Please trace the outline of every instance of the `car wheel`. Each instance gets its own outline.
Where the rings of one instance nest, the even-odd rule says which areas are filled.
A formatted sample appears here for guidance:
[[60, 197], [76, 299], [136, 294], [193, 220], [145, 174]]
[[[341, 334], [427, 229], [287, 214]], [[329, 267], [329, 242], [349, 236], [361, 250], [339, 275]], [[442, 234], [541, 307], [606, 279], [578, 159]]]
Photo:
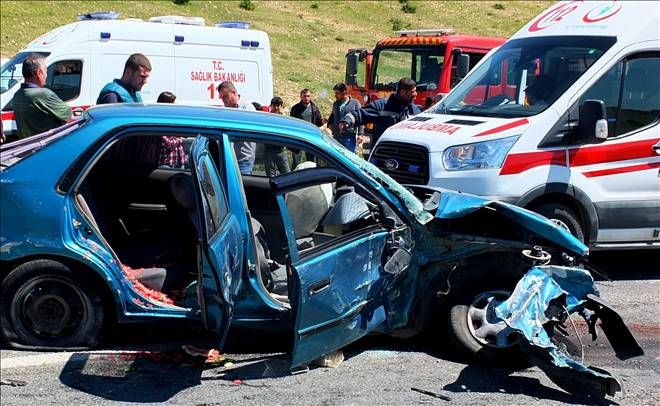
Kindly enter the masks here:
[[574, 236], [583, 242], [585, 241], [584, 230], [583, 226], [582, 226], [578, 216], [573, 210], [564, 205], [558, 204], [542, 204], [533, 210], [549, 219], [560, 227], [570, 232]]
[[484, 362], [504, 362], [508, 364], [520, 364], [526, 362], [526, 358], [520, 353], [519, 334], [495, 316], [495, 307], [510, 296], [510, 292], [505, 290], [483, 290], [476, 292], [473, 289], [472, 293], [462, 294], [458, 291], [458, 297], [448, 308], [449, 339], [456, 349], [469, 358]]
[[0, 290], [1, 301], [0, 322], [3, 334], [9, 345], [16, 348], [45, 349], [90, 349], [98, 343], [104, 320], [104, 315], [101, 297], [85, 280], [62, 263], [51, 260], [34, 260], [18, 266], [3, 281]]

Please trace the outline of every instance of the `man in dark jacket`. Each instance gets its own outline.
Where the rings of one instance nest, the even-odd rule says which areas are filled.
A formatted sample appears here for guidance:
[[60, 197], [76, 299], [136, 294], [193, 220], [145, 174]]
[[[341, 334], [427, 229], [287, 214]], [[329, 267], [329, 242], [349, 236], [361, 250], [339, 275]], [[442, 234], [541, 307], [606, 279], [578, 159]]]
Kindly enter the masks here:
[[22, 74], [25, 81], [14, 96], [12, 101], [19, 139], [50, 130], [64, 124], [71, 116], [71, 108], [65, 103], [51, 90], [44, 87], [47, 79], [47, 69], [45, 57], [35, 54], [27, 57], [22, 66]]
[[150, 62], [147, 57], [142, 54], [137, 53], [131, 55], [126, 62], [121, 79], [117, 79], [105, 85], [98, 97], [96, 104], [125, 103], [142, 103], [142, 98], [140, 92], [143, 87], [146, 83], [152, 69]]
[[351, 97], [348, 93], [347, 86], [343, 83], [338, 83], [333, 88], [336, 99], [332, 107], [332, 112], [328, 119], [328, 125], [332, 132], [333, 137], [340, 143], [352, 152], [356, 152], [358, 133], [362, 124], [355, 124], [355, 122], [348, 123], [348, 125], [340, 125], [340, 123], [347, 114], [357, 113], [360, 108], [359, 102]]
[[[300, 91], [300, 102], [292, 106], [290, 112], [290, 116], [307, 121], [319, 127], [321, 127], [324, 123], [319, 109], [312, 100], [311, 94], [310, 90], [305, 88]], [[302, 160], [302, 152], [299, 150], [292, 150], [293, 168], [295, 168]], [[315, 161], [315, 157], [311, 154], [305, 151], [307, 161]]]
[[371, 147], [375, 145], [379, 138], [386, 129], [395, 124], [421, 112], [420, 107], [413, 103], [417, 94], [416, 89], [416, 82], [408, 78], [402, 78], [398, 83], [397, 91], [386, 99], [379, 99], [355, 111], [343, 115], [339, 124], [340, 128], [348, 128], [369, 123], [373, 123], [374, 127], [371, 137]]

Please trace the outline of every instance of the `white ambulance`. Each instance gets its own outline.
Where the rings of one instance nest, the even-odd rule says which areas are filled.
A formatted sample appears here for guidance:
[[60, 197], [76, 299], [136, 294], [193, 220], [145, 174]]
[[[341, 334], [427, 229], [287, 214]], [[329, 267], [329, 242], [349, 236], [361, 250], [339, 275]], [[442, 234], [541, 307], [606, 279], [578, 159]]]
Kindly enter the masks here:
[[150, 18], [148, 22], [135, 19], [118, 20], [116, 12], [81, 14], [81, 21], [62, 26], [39, 37], [2, 66], [0, 81], [0, 100], [4, 132], [15, 130], [11, 101], [22, 81], [21, 66], [26, 57], [33, 53], [47, 56], [48, 70], [47, 86], [71, 106], [74, 114], [81, 114], [87, 108], [95, 104], [100, 91], [106, 83], [121, 77], [126, 60], [131, 53], [142, 53], [148, 57], [153, 69], [147, 84], [141, 91], [145, 103], [154, 102], [162, 91], [172, 91], [177, 97], [177, 103], [209, 105], [222, 105], [216, 86], [227, 79], [233, 82], [242, 98], [268, 106], [273, 93], [271, 50], [268, 35], [262, 31], [247, 29], [248, 22], [226, 22], [207, 27], [201, 17], [160, 16]]
[[448, 188], [485, 196], [530, 208], [550, 218], [597, 249], [660, 247], [660, 1], [570, 1], [556, 4], [527, 24], [498, 49], [493, 51], [456, 87], [441, 101], [426, 112], [393, 126], [380, 138], [370, 160], [400, 182]]

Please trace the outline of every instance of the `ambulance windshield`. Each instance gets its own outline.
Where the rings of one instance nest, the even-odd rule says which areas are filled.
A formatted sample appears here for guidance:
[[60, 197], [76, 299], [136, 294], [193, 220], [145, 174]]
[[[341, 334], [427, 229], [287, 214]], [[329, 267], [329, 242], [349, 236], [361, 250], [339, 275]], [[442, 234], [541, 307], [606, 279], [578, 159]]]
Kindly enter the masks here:
[[8, 61], [1, 67], [0, 78], [0, 94], [3, 94], [22, 81], [22, 63], [27, 57], [33, 54], [38, 54], [46, 57], [51, 53], [45, 52], [20, 52]]
[[394, 91], [401, 77], [407, 77], [416, 81], [418, 90], [437, 90], [444, 61], [444, 56], [445, 50], [444, 46], [437, 46], [432, 48], [428, 47], [406, 48], [385, 48], [376, 51], [374, 56], [373, 63], [375, 67], [372, 76], [374, 89]]
[[507, 118], [531, 116], [539, 113], [551, 105], [607, 51], [617, 40], [613, 37], [575, 36], [553, 36], [548, 37], [533, 37], [511, 40], [506, 43], [472, 72], [455, 88], [437, 108], [435, 112], [439, 114], [472, 115]]

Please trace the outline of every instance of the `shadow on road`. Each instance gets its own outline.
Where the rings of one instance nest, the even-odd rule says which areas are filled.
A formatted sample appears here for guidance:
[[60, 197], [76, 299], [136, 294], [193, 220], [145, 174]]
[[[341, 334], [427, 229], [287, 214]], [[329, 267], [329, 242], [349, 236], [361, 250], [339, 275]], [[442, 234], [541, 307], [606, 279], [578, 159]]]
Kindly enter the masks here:
[[[584, 404], [586, 399], [577, 397], [560, 390], [545, 386], [537, 379], [528, 377], [510, 375], [516, 371], [515, 369], [491, 368], [481, 366], [467, 365], [461, 372], [457, 379], [452, 383], [444, 386], [443, 389], [450, 392], [497, 393], [522, 394], [544, 400], [551, 400], [569, 404]], [[589, 399], [589, 404], [617, 404], [605, 399]]]

